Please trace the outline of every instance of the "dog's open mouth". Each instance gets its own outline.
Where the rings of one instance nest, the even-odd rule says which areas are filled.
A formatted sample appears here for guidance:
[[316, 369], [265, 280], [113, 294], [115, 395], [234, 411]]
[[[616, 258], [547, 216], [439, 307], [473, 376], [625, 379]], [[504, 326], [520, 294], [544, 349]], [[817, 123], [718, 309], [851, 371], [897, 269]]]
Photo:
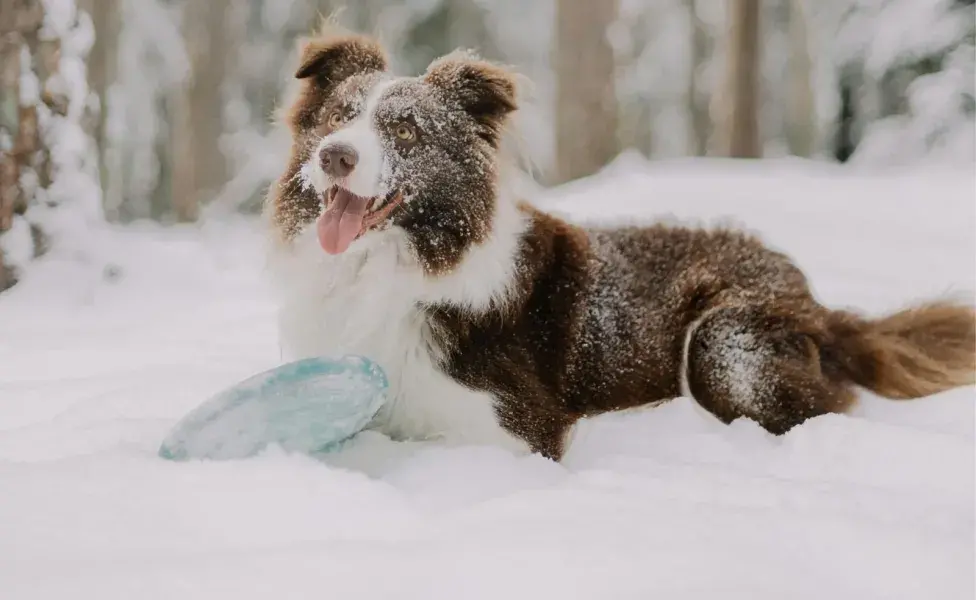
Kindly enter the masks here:
[[333, 186], [326, 194], [325, 210], [318, 220], [317, 225], [318, 238], [323, 249], [330, 254], [339, 254], [345, 252], [353, 241], [372, 229], [378, 228], [385, 223], [392, 212], [402, 201], [402, 195], [399, 190], [392, 190], [384, 196], [365, 197], [357, 195], [339, 186]]

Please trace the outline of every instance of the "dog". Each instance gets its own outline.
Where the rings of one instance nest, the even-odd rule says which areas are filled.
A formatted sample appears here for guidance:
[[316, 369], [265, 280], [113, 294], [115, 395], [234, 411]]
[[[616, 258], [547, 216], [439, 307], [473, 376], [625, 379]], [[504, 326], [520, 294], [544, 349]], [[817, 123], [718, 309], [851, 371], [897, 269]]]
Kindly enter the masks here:
[[272, 237], [269, 265], [279, 297], [278, 323], [284, 352], [291, 357], [352, 353], [370, 357], [384, 367], [390, 382], [389, 400], [370, 426], [396, 439], [437, 439], [447, 443], [491, 444], [560, 461], [574, 425], [580, 418], [687, 396], [725, 423], [748, 417], [773, 434], [781, 434], [815, 416], [846, 411], [860, 386], [890, 399], [918, 398], [975, 382], [976, 314], [970, 306], [934, 300], [879, 319], [819, 305], [799, 267], [754, 236], [731, 228], [707, 229], [660, 223], [638, 226], [586, 228], [561, 220], [521, 201], [514, 192], [501, 140], [518, 103], [515, 75], [468, 52], [455, 52], [433, 61], [420, 77], [396, 77], [389, 72], [387, 55], [376, 40], [329, 26], [302, 43], [295, 96], [282, 117], [291, 135], [291, 152], [281, 177], [270, 186], [265, 209]]

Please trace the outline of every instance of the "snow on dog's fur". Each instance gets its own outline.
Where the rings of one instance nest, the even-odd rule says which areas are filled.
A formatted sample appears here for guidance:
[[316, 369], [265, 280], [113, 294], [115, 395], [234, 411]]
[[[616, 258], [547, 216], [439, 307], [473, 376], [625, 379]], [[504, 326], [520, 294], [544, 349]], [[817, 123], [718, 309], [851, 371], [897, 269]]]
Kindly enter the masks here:
[[515, 82], [510, 72], [467, 53], [456, 53], [435, 61], [420, 78], [390, 75], [384, 50], [369, 38], [328, 29], [304, 45], [297, 74], [301, 88], [286, 117], [294, 141], [289, 164], [269, 195], [268, 212], [275, 234], [271, 265], [281, 300], [279, 314], [282, 341], [289, 358], [350, 352], [377, 359], [391, 378], [391, 400], [373, 425], [396, 438], [438, 438], [459, 443], [489, 443], [561, 458], [567, 433], [579, 417], [689, 395], [723, 421], [747, 417], [780, 434], [811, 417], [849, 407], [857, 384], [894, 398], [917, 397], [974, 381], [974, 313], [970, 307], [934, 302], [877, 321], [823, 307], [812, 297], [803, 274], [785, 257], [742, 232], [657, 225], [608, 229], [582, 229], [519, 202], [506, 184], [499, 140], [512, 112], [517, 109]]

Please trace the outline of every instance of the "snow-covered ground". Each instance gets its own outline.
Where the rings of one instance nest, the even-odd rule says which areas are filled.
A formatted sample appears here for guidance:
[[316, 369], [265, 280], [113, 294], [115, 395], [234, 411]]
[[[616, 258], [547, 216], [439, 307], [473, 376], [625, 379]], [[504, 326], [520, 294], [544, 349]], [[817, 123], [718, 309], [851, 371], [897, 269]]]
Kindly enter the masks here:
[[[601, 417], [582, 424], [563, 465], [490, 448], [400, 444], [370, 434], [326, 464], [277, 452], [238, 462], [174, 464], [155, 457], [168, 426], [210, 394], [279, 360], [269, 295], [261, 278], [261, 238], [254, 224], [243, 221], [167, 230], [146, 226], [109, 231], [85, 262], [49, 258], [0, 300], [0, 599], [70, 598], [231, 598], [485, 598], [968, 599], [974, 598], [974, 389], [963, 389], [909, 404], [865, 397], [854, 415], [819, 418], [777, 439], [747, 421], [722, 426], [681, 398], [657, 408]], [[690, 161], [647, 166], [625, 157], [599, 176], [549, 193], [539, 202], [575, 218], [628, 219], [668, 215], [711, 222], [734, 217], [794, 256], [809, 273], [822, 300], [882, 312], [931, 295], [971, 297], [976, 285], [976, 213], [973, 172], [937, 171], [860, 174], [790, 162], [739, 165]]]

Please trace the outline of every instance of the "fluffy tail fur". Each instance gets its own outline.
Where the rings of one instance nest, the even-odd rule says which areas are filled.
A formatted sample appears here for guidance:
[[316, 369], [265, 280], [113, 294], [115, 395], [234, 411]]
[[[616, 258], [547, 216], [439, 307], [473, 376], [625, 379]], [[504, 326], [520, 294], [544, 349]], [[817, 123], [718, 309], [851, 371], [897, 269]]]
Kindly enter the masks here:
[[976, 311], [971, 307], [949, 302], [931, 302], [878, 319], [867, 319], [843, 312], [832, 313], [829, 327], [842, 369], [853, 382], [882, 396], [893, 399], [913, 399], [976, 383]]

